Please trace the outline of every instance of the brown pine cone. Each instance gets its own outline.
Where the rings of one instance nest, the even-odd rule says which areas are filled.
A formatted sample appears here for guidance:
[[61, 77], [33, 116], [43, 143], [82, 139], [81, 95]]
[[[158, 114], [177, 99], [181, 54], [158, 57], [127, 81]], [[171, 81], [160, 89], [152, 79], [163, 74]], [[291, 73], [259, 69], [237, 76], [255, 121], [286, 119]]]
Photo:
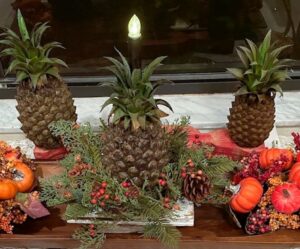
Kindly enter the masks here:
[[211, 186], [209, 178], [204, 174], [201, 171], [199, 175], [199, 173], [195, 174], [189, 174], [184, 178], [183, 185], [183, 191], [184, 195], [188, 200], [192, 201], [196, 204], [200, 204], [203, 199], [209, 194]]
[[140, 193], [139, 194], [139, 189], [137, 187], [133, 186], [132, 186], [130, 187], [129, 187], [126, 193], [127, 197], [137, 198], [138, 197]]

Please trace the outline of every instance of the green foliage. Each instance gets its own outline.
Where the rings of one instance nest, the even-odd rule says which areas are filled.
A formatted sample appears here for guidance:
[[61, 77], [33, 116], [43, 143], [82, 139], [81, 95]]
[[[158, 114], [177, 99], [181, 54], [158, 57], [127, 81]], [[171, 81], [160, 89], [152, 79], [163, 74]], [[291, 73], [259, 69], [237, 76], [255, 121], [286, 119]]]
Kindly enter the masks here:
[[106, 237], [103, 230], [104, 230], [107, 225], [105, 224], [99, 224], [96, 226], [95, 236], [90, 236], [90, 233], [89, 226], [86, 225], [76, 230], [72, 237], [75, 239], [80, 240], [81, 242], [79, 249], [86, 249], [93, 248], [100, 249], [103, 245], [105, 241]]
[[97, 134], [95, 134], [90, 124], [88, 123], [80, 125], [80, 126], [69, 121], [60, 120], [49, 125], [49, 127], [53, 135], [61, 138], [65, 147], [67, 148], [75, 155], [77, 154], [81, 156], [84, 161], [96, 167], [102, 167], [101, 162], [101, 157], [100, 153], [101, 149], [101, 142]]
[[167, 127], [168, 140], [170, 145], [169, 149], [170, 153], [171, 163], [174, 162], [178, 162], [180, 155], [183, 153], [187, 146], [187, 141], [188, 139], [187, 132], [186, 128], [190, 121], [190, 118], [184, 116], [180, 118], [182, 119], [176, 119], [173, 125]]
[[70, 219], [74, 219], [83, 217], [89, 213], [90, 213], [90, 210], [82, 205], [77, 203], [72, 203], [67, 206], [67, 207], [64, 214], [64, 218], [67, 220]]
[[69, 188], [69, 178], [64, 174], [60, 174], [62, 175], [56, 175], [49, 178], [41, 178], [39, 181], [41, 186], [42, 192], [41, 190], [40, 197], [41, 201], [45, 201], [46, 202], [48, 206], [54, 206], [62, 204], [67, 202], [71, 200], [64, 197], [64, 191]]
[[190, 159], [195, 163], [195, 171], [202, 170], [204, 174], [208, 176], [212, 185], [211, 193], [204, 202], [218, 197], [218, 200], [215, 199], [215, 203], [223, 202], [223, 204], [227, 202], [227, 198], [223, 198], [223, 194], [226, 186], [230, 185], [230, 174], [238, 167], [239, 167], [238, 163], [224, 156], [213, 156], [211, 155], [214, 149], [215, 148], [205, 145], [198, 147], [194, 147], [186, 151], [181, 157], [179, 163], [180, 167], [186, 166], [186, 162]]
[[159, 109], [158, 105], [163, 105], [172, 110], [172, 109], [168, 102], [162, 99], [155, 99], [154, 95], [156, 91], [164, 81], [160, 81], [154, 85], [150, 82], [150, 78], [155, 69], [160, 66], [165, 57], [159, 57], [154, 60], [145, 68], [143, 70], [139, 69], [135, 69], [131, 70], [126, 58], [117, 50], [122, 62], [110, 57], [105, 57], [114, 65], [106, 68], [116, 76], [117, 80], [114, 82], [105, 83], [104, 85], [109, 87], [114, 91], [110, 97], [103, 105], [101, 110], [102, 110], [109, 105], [112, 105], [110, 116], [113, 116], [112, 121], [113, 124], [120, 124], [124, 125], [125, 129], [131, 128], [131, 129], [136, 130], [140, 128], [145, 129], [147, 128], [147, 123], [160, 123], [160, 118], [167, 116], [166, 113]]
[[147, 238], [155, 238], [159, 240], [162, 244], [169, 248], [178, 248], [178, 242], [181, 236], [180, 232], [174, 227], [168, 226], [165, 225], [160, 222], [156, 222], [158, 223], [149, 223], [145, 225], [144, 230], [144, 237]]
[[[196, 164], [197, 169], [202, 169], [209, 177], [214, 186], [212, 193], [203, 202], [218, 204], [225, 201], [222, 195], [223, 188], [228, 182], [228, 174], [237, 164], [224, 157], [213, 157], [207, 156], [212, 152], [213, 148], [206, 146], [194, 148], [187, 148], [186, 143], [187, 138], [186, 129], [188, 118], [182, 118], [181, 121], [177, 121], [172, 132], [170, 136], [170, 142], [173, 146], [173, 153], [177, 152], [177, 159], [167, 165], [163, 170], [161, 176], [168, 184], [162, 185], [157, 183], [150, 185], [146, 180], [142, 188], [135, 186], [132, 182], [129, 188], [125, 187], [106, 169], [101, 164], [101, 144], [99, 134], [95, 134], [89, 124], [79, 126], [68, 121], [61, 121], [51, 124], [51, 129], [55, 135], [61, 138], [66, 148], [70, 149], [70, 153], [61, 163], [65, 171], [59, 175], [41, 180], [42, 191], [41, 199], [51, 206], [65, 203], [67, 206], [64, 219], [76, 219], [89, 214], [98, 215], [105, 218], [109, 217], [111, 224], [100, 219], [91, 220], [95, 225], [91, 232], [91, 226], [84, 226], [75, 232], [74, 238], [81, 240], [81, 248], [86, 249], [90, 247], [101, 248], [105, 239], [105, 230], [113, 229], [118, 221], [142, 221], [146, 223], [144, 230], [144, 236], [148, 238], [156, 238], [168, 247], [175, 248], [178, 244], [180, 233], [177, 229], [166, 224], [167, 220], [173, 218], [174, 214], [171, 208], [166, 208], [164, 200], [168, 196], [170, 207], [174, 205], [177, 200], [182, 197], [181, 190], [182, 185], [181, 168], [186, 165], [187, 159], [192, 159]], [[110, 197], [100, 199], [93, 203], [94, 197], [104, 182], [106, 185], [104, 194]], [[137, 194], [132, 196], [127, 194], [134, 190]]]
[[49, 55], [54, 48], [63, 48], [61, 44], [57, 42], [50, 42], [41, 46], [41, 40], [44, 33], [50, 26], [45, 23], [37, 23], [30, 34], [29, 34], [24, 20], [20, 11], [18, 9], [18, 25], [21, 36], [20, 36], [9, 28], [4, 28], [4, 31], [0, 35], [1, 41], [0, 39], [0, 44], [6, 47], [0, 54], [0, 57], [5, 56], [11, 56], [13, 60], [11, 62], [6, 73], [14, 71], [16, 72], [16, 81], [21, 82], [28, 81], [31, 87], [34, 89], [47, 83], [47, 77], [51, 76], [56, 78], [60, 78], [57, 66], [62, 66], [67, 67], [65, 62], [56, 58], [50, 58]]
[[237, 68], [228, 68], [227, 70], [237, 78], [242, 84], [241, 88], [236, 92], [236, 95], [240, 95], [252, 93], [257, 95], [261, 94], [265, 94], [271, 91], [278, 92], [282, 95], [282, 90], [280, 85], [284, 80], [289, 79], [288, 73], [286, 69], [288, 65], [287, 64], [293, 60], [286, 59], [280, 59], [278, 58], [281, 52], [292, 45], [287, 45], [279, 47], [277, 46], [277, 42], [271, 43], [271, 31], [269, 31], [262, 42], [258, 48], [255, 43], [250, 40], [246, 39], [248, 45], [247, 47], [241, 46], [237, 49], [238, 56], [242, 62], [244, 67], [243, 69]]

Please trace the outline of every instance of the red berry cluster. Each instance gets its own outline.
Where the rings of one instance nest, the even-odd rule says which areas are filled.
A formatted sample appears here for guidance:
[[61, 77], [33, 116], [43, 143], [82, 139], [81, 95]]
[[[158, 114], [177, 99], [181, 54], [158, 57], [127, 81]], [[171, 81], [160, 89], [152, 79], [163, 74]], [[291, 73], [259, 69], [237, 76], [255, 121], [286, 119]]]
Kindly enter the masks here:
[[271, 231], [271, 228], [269, 224], [270, 218], [270, 212], [266, 209], [258, 209], [256, 212], [249, 215], [247, 219], [246, 230], [249, 234], [261, 234], [266, 233]]
[[90, 224], [89, 227], [89, 233], [90, 237], [94, 238], [96, 235], [95, 225], [94, 224]]
[[180, 206], [178, 204], [174, 203], [174, 201], [169, 198], [171, 197], [166, 196], [168, 197], [164, 197], [163, 200], [163, 206], [168, 209], [180, 210]]
[[161, 173], [158, 179], [158, 184], [163, 187], [167, 186], [168, 182], [167, 181], [166, 175], [163, 173]]
[[300, 134], [298, 133], [292, 132], [293, 139], [295, 146], [295, 148], [296, 152], [300, 152]]
[[289, 161], [288, 160], [288, 159], [285, 155], [281, 155], [279, 159], [273, 162], [273, 166], [272, 164], [267, 170], [263, 170], [260, 168], [259, 161], [259, 153], [255, 152], [253, 152], [247, 157], [245, 157], [240, 161], [243, 166], [241, 170], [234, 175], [232, 180], [234, 184], [238, 184], [242, 179], [249, 177], [253, 177], [260, 181], [262, 183], [264, 183], [269, 179], [281, 173], [284, 167], [285, 162]]
[[106, 201], [110, 199], [111, 199], [111, 195], [107, 193], [106, 189], [108, 185], [105, 181], [100, 184], [96, 184], [96, 185], [93, 189], [92, 193], [91, 194], [91, 198], [90, 203], [94, 205], [98, 205], [103, 208], [106, 206]]
[[188, 159], [186, 165], [187, 166], [182, 167], [181, 170], [181, 176], [182, 178], [186, 178], [187, 175], [189, 175], [193, 178], [198, 178], [203, 176], [203, 171], [201, 170], [197, 170], [195, 166], [195, 163], [190, 159]]

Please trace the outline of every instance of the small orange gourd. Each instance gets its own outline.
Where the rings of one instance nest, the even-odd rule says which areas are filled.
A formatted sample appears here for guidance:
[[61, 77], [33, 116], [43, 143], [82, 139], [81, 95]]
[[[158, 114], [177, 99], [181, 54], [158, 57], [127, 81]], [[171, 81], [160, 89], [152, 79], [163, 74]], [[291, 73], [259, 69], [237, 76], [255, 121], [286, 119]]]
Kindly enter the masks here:
[[262, 196], [263, 192], [263, 188], [260, 182], [256, 179], [252, 177], [248, 177], [244, 179], [237, 185], [233, 186], [230, 187], [230, 189], [233, 193], [233, 195], [230, 201], [230, 207], [235, 211], [239, 213], [247, 213], [254, 209], [255, 207], [259, 202]]
[[287, 158], [287, 162], [285, 162], [283, 168], [285, 169], [283, 170], [288, 170], [292, 165], [294, 157], [293, 153], [291, 150], [287, 149], [271, 148], [272, 149], [267, 149], [263, 150], [260, 154], [259, 160], [260, 166], [263, 169], [267, 169], [271, 166], [273, 162], [279, 159], [281, 155], [285, 156]]
[[0, 182], [0, 200], [6, 200], [11, 199], [15, 197], [18, 191], [18, 189], [16, 185], [13, 180], [7, 179], [1, 179]]
[[34, 183], [34, 179], [35, 179], [33, 171], [25, 164], [21, 162], [16, 162], [14, 168], [15, 169], [14, 176], [15, 176], [13, 180], [17, 186], [18, 192], [25, 192], [30, 191]]
[[298, 162], [294, 164], [291, 169], [289, 173], [289, 181], [295, 183], [300, 189], [300, 162]]

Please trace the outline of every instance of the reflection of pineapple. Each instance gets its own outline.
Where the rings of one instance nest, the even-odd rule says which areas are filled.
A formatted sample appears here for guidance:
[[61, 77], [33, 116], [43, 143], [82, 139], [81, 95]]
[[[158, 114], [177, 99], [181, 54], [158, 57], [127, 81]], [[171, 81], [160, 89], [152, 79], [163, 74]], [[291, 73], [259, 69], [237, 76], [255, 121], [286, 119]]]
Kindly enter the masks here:
[[247, 40], [249, 47], [240, 47], [237, 52], [244, 66], [244, 69], [230, 68], [227, 70], [234, 75], [241, 83], [241, 86], [236, 93], [235, 101], [232, 104], [228, 118], [229, 122], [227, 125], [231, 137], [239, 146], [248, 147], [255, 147], [261, 145], [268, 136], [274, 125], [275, 111], [274, 97], [277, 91], [282, 95], [282, 90], [280, 85], [285, 79], [289, 78], [287, 72], [285, 64], [291, 60], [286, 59], [280, 60], [278, 56], [288, 45], [276, 48], [275, 43], [271, 44], [271, 32], [268, 32], [264, 40], [258, 48], [252, 41]]
[[7, 72], [16, 71], [16, 80], [19, 84], [17, 88], [17, 109], [20, 115], [19, 118], [22, 124], [21, 128], [27, 136], [37, 146], [48, 149], [55, 148], [60, 146], [60, 141], [51, 135], [48, 126], [51, 122], [61, 119], [76, 121], [76, 115], [71, 94], [66, 85], [61, 81], [57, 67], [59, 65], [66, 66], [64, 62], [56, 58], [49, 58], [49, 54], [53, 48], [61, 47], [60, 43], [54, 42], [48, 43], [42, 46], [40, 43], [43, 34], [48, 27], [45, 23], [36, 25], [30, 36], [27, 30], [25, 23], [20, 11], [18, 11], [18, 23], [21, 37], [8, 28], [0, 35], [5, 37], [0, 43], [8, 47], [1, 52], [0, 56], [11, 56], [13, 60], [8, 68]]
[[155, 60], [143, 70], [135, 69], [131, 72], [130, 68], [125, 58], [120, 54], [122, 59], [122, 63], [112, 58], [108, 58], [115, 66], [108, 68], [113, 72], [117, 78], [116, 82], [107, 84], [113, 89], [113, 93], [101, 109], [111, 104], [112, 106], [112, 121], [102, 134], [103, 142], [103, 162], [104, 166], [111, 170], [113, 175], [121, 180], [131, 179], [136, 185], [141, 186], [145, 180], [153, 181], [158, 178], [160, 170], [169, 162], [168, 142], [165, 131], [161, 126], [160, 118], [168, 115], [159, 109], [157, 105], [164, 105], [171, 109], [168, 103], [161, 99], [154, 99], [154, 93], [159, 85], [152, 85], [149, 80], [152, 73], [160, 64], [164, 57], [160, 57]]

